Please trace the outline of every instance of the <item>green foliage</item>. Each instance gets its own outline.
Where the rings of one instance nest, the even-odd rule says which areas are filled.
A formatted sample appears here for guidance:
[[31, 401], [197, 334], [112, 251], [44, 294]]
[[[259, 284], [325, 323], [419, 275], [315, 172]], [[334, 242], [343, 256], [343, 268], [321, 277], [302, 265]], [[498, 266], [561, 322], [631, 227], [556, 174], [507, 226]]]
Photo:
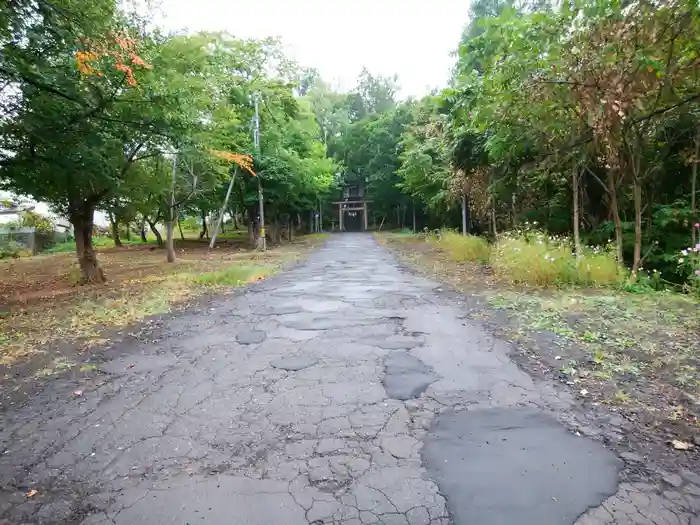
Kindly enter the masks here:
[[54, 225], [51, 219], [33, 211], [24, 211], [20, 217], [19, 224], [20, 227], [32, 227], [36, 229], [36, 232], [45, 235], [52, 235], [54, 230]]

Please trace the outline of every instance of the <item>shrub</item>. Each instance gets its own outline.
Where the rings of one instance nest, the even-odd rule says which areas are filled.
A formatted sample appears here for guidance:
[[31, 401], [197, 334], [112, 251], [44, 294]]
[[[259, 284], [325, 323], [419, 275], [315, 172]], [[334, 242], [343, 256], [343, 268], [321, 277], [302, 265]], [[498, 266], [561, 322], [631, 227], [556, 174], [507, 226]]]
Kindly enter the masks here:
[[485, 263], [489, 261], [490, 251], [490, 247], [486, 239], [471, 235], [462, 235], [450, 230], [441, 230], [440, 235], [431, 239], [431, 242], [446, 253], [451, 260], [461, 263], [466, 262], [478, 262]]
[[624, 278], [625, 272], [617, 262], [615, 254], [609, 250], [601, 250], [597, 248], [587, 248], [583, 250], [583, 255], [577, 263], [577, 283], [584, 284], [602, 286], [615, 284], [621, 282]]
[[613, 254], [609, 251], [593, 248], [584, 249], [579, 259], [574, 256], [568, 239], [559, 237], [550, 236], [540, 231], [517, 231], [500, 237], [492, 251], [491, 264], [495, 275], [498, 279], [515, 284], [522, 284], [540, 286], [562, 285], [566, 284], [607, 285], [619, 282], [621, 278], [621, 271]]
[[0, 246], [0, 259], [13, 258], [28, 257], [32, 255], [30, 251], [23, 245], [14, 241], [10, 241], [9, 243]]
[[[700, 243], [693, 246], [683, 249], [678, 256], [678, 261], [679, 273], [687, 275], [687, 280], [683, 287], [688, 291], [692, 291], [700, 296]], [[696, 223], [694, 226], [700, 234], [700, 223]]]

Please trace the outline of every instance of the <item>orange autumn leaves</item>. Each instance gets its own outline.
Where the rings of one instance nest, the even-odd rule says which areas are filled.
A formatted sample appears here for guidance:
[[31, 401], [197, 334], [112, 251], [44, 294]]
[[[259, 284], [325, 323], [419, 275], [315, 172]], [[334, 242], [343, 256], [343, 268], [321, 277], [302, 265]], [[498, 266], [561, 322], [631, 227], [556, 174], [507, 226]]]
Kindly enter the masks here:
[[103, 40], [94, 40], [82, 42], [86, 50], [75, 51], [77, 70], [84, 76], [96, 75], [101, 77], [105, 74], [97, 68], [97, 62], [101, 59], [107, 57], [112, 58], [114, 69], [124, 73], [126, 84], [133, 87], [137, 85], [134, 73], [135, 66], [147, 69], [152, 68], [137, 53], [138, 41], [124, 34], [117, 34]]
[[253, 159], [250, 155], [242, 154], [238, 154], [217, 150], [210, 150], [210, 153], [222, 159], [226, 160], [235, 164], [241, 168], [249, 172], [253, 176], [257, 176], [253, 169]]

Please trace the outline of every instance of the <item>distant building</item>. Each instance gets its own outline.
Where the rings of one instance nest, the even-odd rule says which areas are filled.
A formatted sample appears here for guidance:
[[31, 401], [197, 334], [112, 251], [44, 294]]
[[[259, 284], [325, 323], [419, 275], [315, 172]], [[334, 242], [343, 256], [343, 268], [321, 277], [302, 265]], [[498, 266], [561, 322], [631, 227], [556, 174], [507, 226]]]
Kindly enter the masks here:
[[368, 204], [372, 201], [366, 200], [365, 184], [361, 181], [346, 183], [342, 188], [341, 200], [332, 203], [338, 206], [338, 223], [340, 231], [363, 231], [368, 229]]

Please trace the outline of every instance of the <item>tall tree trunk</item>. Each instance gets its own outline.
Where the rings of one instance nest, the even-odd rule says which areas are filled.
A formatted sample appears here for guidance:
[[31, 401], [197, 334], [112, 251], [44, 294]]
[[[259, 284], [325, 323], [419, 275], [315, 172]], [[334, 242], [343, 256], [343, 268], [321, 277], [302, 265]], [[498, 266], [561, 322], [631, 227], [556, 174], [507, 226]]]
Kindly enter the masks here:
[[209, 238], [208, 228], [207, 227], [206, 212], [203, 208], [201, 211], [201, 219], [202, 229], [200, 232], [199, 237], [200, 239]]
[[572, 181], [573, 191], [573, 223], [574, 245], [576, 258], [580, 260], [582, 256], [580, 236], [580, 212], [579, 191], [580, 173], [578, 167], [575, 167], [573, 171]]
[[176, 259], [176, 254], [174, 244], [174, 224], [179, 213], [176, 204], [175, 192], [176, 190], [177, 163], [177, 152], [173, 156], [171, 176], [171, 180], [170, 203], [168, 211], [168, 215], [166, 225], [166, 259], [168, 263], [173, 263]]
[[415, 235], [416, 231], [416, 227], [417, 229], [416, 220], [416, 216], [415, 201], [413, 201], [412, 204], [412, 230]]
[[463, 194], [462, 197], [462, 234], [466, 236], [467, 234], [467, 199], [465, 194]]
[[632, 272], [635, 276], [641, 264], [642, 227], [642, 190], [641, 183], [638, 177], [634, 177], [633, 186], [634, 213], [635, 233], [634, 251], [633, 260]]
[[232, 224], [234, 231], [238, 231], [240, 227], [240, 225], [238, 219], [238, 210], [236, 205], [231, 213], [232, 220]]
[[494, 239], [497, 237], [496, 210], [495, 195], [493, 195], [491, 201], [491, 213], [492, 231]]
[[179, 231], [180, 236], [182, 241], [186, 240], [185, 239], [181, 224], [181, 219], [178, 215], [177, 222], [177, 224]]
[[252, 207], [248, 206], [246, 210], [247, 234], [248, 247], [255, 248], [256, 240], [254, 224]]
[[119, 235], [118, 220], [114, 214], [110, 212], [108, 215], [111, 227], [112, 232], [113, 240], [115, 244], [115, 247], [121, 247], [122, 243]]
[[162, 236], [158, 229], [157, 228], [156, 223], [152, 221], [149, 219], [147, 219], [147, 222], [151, 230], [155, 236], [157, 241], [158, 246], [162, 246], [163, 245], [163, 241]]
[[621, 220], [619, 212], [619, 208], [617, 196], [617, 183], [614, 171], [610, 169], [608, 172], [608, 191], [610, 199], [610, 207], [614, 223], [615, 223], [616, 239], [616, 253], [619, 265], [624, 264], [623, 253], [623, 240]]
[[76, 243], [76, 253], [81, 271], [81, 279], [80, 284], [105, 282], [106, 279], [102, 270], [99, 265], [92, 241], [94, 222], [94, 205], [88, 202], [82, 202], [71, 205], [70, 216], [70, 221], [73, 226]]
[[166, 259], [168, 263], [172, 263], [176, 261], [176, 255], [174, 245], [174, 221], [172, 218], [166, 222]]
[[693, 162], [691, 184], [691, 202], [692, 226], [691, 224], [692, 232], [692, 244], [695, 245], [698, 238], [698, 230], [695, 226], [698, 222], [699, 218], [697, 212], [697, 203], [696, 199], [697, 187], [697, 183], [698, 163], [700, 163], [700, 126], [696, 130], [695, 147]]
[[147, 243], [148, 241], [146, 234], [145, 226], [146, 224], [146, 219], [143, 219], [140, 225], [140, 236], [141, 240], [143, 243]]
[[209, 247], [210, 250], [214, 248], [217, 234], [220, 227], [221, 227], [223, 233], [223, 226], [225, 215], [225, 210], [227, 209], [228, 203], [232, 190], [235, 180], [237, 169], [233, 173], [226, 193], [225, 198], [219, 213], [219, 216], [215, 225], [215, 229], [214, 229]]
[[126, 225], [125, 230], [127, 241], [131, 242], [131, 222], [127, 222]]

